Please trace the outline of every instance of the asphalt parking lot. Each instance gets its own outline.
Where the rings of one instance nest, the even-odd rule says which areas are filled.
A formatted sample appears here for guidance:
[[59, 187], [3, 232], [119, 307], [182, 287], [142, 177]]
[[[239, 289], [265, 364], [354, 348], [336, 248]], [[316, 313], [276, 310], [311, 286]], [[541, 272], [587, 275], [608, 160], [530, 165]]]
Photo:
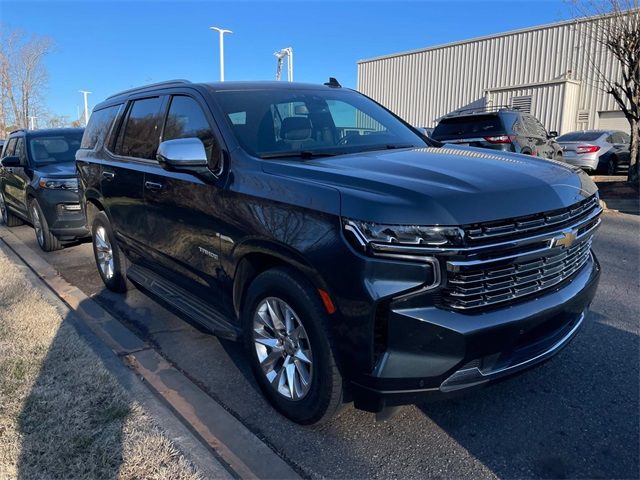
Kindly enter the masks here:
[[452, 401], [428, 403], [404, 408], [397, 416], [385, 422], [376, 422], [373, 415], [348, 407], [330, 423], [318, 428], [300, 427], [277, 415], [259, 394], [239, 345], [216, 338], [186, 323], [137, 290], [120, 295], [105, 291], [95, 267], [90, 243], [77, 244], [47, 255], [38, 249], [32, 228], [25, 226], [11, 229], [20, 239], [54, 266], [63, 276], [151, 342], [172, 363], [190, 377], [303, 474], [310, 477], [350, 478], [429, 477], [522, 477], [639, 478], [639, 341], [640, 303], [636, 294], [640, 289], [640, 216], [621, 214], [606, 214], [593, 247], [604, 269], [599, 290], [582, 332], [557, 358], [525, 374]]

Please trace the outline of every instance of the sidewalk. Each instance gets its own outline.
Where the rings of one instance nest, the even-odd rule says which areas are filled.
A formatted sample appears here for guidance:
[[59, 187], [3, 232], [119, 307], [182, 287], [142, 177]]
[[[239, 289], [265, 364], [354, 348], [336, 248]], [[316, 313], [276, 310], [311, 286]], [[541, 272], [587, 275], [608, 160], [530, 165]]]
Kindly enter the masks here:
[[593, 176], [593, 180], [599, 188], [600, 198], [607, 210], [634, 215], [640, 215], [640, 193], [635, 187], [626, 182], [626, 176]]

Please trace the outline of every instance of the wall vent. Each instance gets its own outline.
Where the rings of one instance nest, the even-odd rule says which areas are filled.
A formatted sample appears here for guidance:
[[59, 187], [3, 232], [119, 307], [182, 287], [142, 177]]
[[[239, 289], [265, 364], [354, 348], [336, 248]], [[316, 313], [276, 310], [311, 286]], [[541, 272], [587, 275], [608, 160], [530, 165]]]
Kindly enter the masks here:
[[577, 112], [577, 121], [580, 122], [588, 122], [589, 120], [590, 115], [588, 114], [591, 113], [587, 110], [582, 110]]
[[576, 122], [577, 130], [584, 130], [588, 129], [588, 127], [590, 119], [590, 111], [588, 110], [579, 110], [578, 109]]
[[522, 96], [512, 97], [511, 102], [511, 107], [525, 113], [531, 113], [532, 99], [532, 95]]

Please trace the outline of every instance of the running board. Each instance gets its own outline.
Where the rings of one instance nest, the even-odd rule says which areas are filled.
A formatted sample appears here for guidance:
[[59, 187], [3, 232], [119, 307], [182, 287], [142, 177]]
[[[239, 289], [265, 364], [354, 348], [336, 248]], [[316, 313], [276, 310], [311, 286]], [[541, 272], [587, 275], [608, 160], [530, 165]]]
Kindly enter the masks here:
[[229, 322], [218, 310], [182, 288], [158, 274], [144, 267], [137, 265], [132, 265], [128, 268], [127, 276], [130, 280], [173, 308], [183, 315], [208, 329], [216, 336], [234, 341], [240, 338], [240, 329]]

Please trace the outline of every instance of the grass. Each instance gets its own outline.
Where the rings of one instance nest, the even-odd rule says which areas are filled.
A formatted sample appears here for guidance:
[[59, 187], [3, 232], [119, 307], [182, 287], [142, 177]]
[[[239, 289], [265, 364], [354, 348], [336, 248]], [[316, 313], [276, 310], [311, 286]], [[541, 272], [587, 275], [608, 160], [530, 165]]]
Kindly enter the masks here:
[[15, 265], [0, 250], [0, 479], [95, 478], [196, 479], [200, 477], [194, 466], [185, 459], [140, 405], [134, 401], [103, 365], [100, 359], [73, 327], [27, 280], [22, 270]]

